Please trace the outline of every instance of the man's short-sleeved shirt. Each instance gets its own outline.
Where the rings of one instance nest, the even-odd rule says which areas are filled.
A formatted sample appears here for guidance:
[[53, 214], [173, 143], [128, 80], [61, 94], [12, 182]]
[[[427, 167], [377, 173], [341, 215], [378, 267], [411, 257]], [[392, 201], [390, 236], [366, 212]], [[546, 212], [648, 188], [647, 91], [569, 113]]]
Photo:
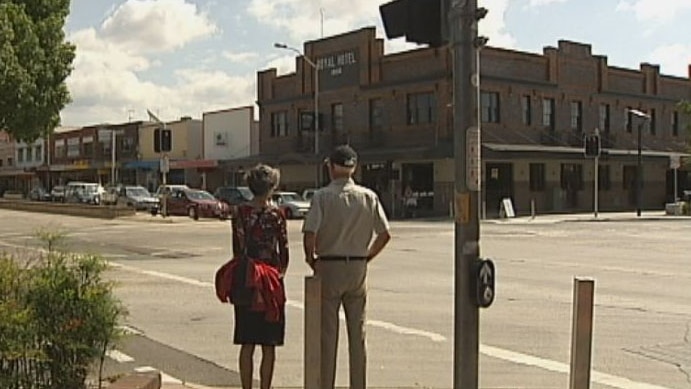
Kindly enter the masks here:
[[317, 191], [313, 196], [310, 209], [305, 218], [302, 229], [303, 232], [312, 232], [316, 234], [316, 253], [320, 256], [367, 256], [368, 248], [374, 233], [380, 234], [389, 230], [389, 224], [378, 197], [372, 190], [356, 184], [352, 179], [333, 180], [328, 186]]

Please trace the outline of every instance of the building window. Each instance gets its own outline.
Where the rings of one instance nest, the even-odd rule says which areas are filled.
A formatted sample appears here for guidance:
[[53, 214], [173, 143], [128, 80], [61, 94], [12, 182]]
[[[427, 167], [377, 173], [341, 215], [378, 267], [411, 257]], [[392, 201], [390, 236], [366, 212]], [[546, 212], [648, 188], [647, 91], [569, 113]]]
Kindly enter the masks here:
[[481, 116], [482, 122], [487, 123], [500, 123], [500, 109], [499, 92], [481, 92]]
[[610, 169], [609, 165], [598, 165], [598, 191], [609, 191], [611, 188], [610, 173]]
[[582, 125], [582, 101], [572, 101], [570, 106], [571, 108], [571, 129], [575, 131], [581, 132], [583, 128]]
[[332, 127], [335, 132], [339, 133], [343, 132], [344, 128], [343, 105], [342, 103], [336, 103], [332, 105], [331, 109], [332, 119]]
[[581, 164], [571, 164], [567, 163], [561, 165], [561, 189], [568, 191], [577, 191], [582, 190], [584, 186], [583, 177], [583, 170]]
[[288, 132], [287, 113], [286, 111], [276, 112], [271, 114], [271, 137], [283, 137], [288, 136]]
[[543, 111], [543, 118], [542, 122], [543, 126], [551, 130], [555, 130], [555, 100], [552, 98], [545, 98], [542, 105]]
[[36, 146], [34, 154], [34, 159], [37, 163], [38, 162], [42, 161], [42, 157], [43, 151], [42, 146], [38, 145], [40, 146]]
[[89, 137], [87, 138], [83, 138], [82, 140], [83, 150], [84, 156], [88, 158], [93, 157], [94, 152], [93, 137]]
[[656, 125], [656, 113], [655, 109], [650, 109], [650, 114], [649, 112], [650, 118], [650, 122], [649, 127], [650, 125], [650, 131], [651, 135], [656, 135], [657, 130]]
[[134, 138], [130, 136], [127, 136], [120, 139], [120, 148], [121, 152], [129, 154], [135, 151], [135, 142]]
[[675, 112], [672, 112], [671, 122], [672, 128], [672, 133], [675, 137], [679, 135], [679, 116], [677, 111], [673, 111]]
[[540, 192], [545, 190], [545, 180], [546, 176], [544, 163], [530, 163], [530, 178], [529, 176], [530, 183], [530, 192]]
[[8, 157], [7, 160], [7, 166], [11, 167], [12, 165], [13, 167], [13, 159], [12, 157]]
[[371, 99], [369, 103], [369, 124], [371, 130], [378, 130], [383, 128], [383, 105], [381, 99]]
[[55, 158], [65, 158], [66, 152], [65, 143], [64, 139], [55, 142], [55, 146], [54, 155]]
[[625, 110], [625, 124], [626, 132], [630, 133], [632, 132], [633, 124], [633, 114], [631, 111], [632, 107], [627, 107]]
[[3, 159], [0, 159], [0, 167], [3, 167], [4, 161]]
[[436, 96], [432, 93], [420, 93], [416, 94], [409, 94], [407, 100], [408, 104], [407, 111], [408, 124], [411, 125], [417, 124], [432, 123], [436, 122]]
[[521, 98], [522, 118], [522, 122], [524, 125], [528, 125], [528, 126], [532, 124], [532, 111], [531, 100], [530, 96], [522, 96]]
[[599, 129], [607, 133], [610, 131], [610, 104], [600, 104], [599, 111]]
[[24, 161], [24, 148], [18, 148], [17, 151], [17, 162], [19, 163], [23, 163]]
[[67, 141], [67, 157], [78, 157], [80, 154], [80, 139], [75, 137], [73, 138], [68, 138]]

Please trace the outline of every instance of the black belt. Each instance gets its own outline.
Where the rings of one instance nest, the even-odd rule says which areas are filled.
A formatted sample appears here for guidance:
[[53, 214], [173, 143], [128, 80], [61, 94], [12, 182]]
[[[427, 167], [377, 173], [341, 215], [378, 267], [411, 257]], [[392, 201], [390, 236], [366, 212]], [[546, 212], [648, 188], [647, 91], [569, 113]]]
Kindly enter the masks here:
[[352, 261], [359, 260], [367, 260], [368, 257], [364, 256], [319, 256], [318, 258], [319, 260], [330, 261], [347, 261], [354, 260]]

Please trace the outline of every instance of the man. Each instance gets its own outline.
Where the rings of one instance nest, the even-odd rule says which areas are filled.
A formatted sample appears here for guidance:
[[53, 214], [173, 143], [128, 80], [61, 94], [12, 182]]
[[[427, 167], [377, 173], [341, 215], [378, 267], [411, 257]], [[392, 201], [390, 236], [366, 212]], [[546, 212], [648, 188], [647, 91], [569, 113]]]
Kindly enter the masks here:
[[[302, 228], [304, 235], [303, 243], [307, 262], [322, 282], [321, 308], [322, 312], [322, 358], [321, 375], [323, 388], [334, 388], [339, 327], [339, 311], [342, 303], [345, 310], [349, 348], [350, 389], [366, 389], [365, 311], [367, 290], [366, 280], [367, 264], [380, 253], [390, 239], [388, 220], [375, 192], [354, 183], [352, 177], [357, 164], [357, 154], [350, 146], [344, 145], [336, 148], [326, 162], [332, 182], [315, 193]], [[377, 237], [372, 241], [374, 233]]]

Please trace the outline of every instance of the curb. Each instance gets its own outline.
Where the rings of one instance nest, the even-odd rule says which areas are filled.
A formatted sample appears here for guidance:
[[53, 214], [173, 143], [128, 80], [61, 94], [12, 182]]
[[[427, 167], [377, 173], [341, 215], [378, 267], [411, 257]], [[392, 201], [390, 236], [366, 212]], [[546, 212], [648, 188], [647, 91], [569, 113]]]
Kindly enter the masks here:
[[161, 389], [161, 385], [162, 385], [160, 372], [135, 373], [129, 374], [119, 379], [108, 386], [108, 389]]

